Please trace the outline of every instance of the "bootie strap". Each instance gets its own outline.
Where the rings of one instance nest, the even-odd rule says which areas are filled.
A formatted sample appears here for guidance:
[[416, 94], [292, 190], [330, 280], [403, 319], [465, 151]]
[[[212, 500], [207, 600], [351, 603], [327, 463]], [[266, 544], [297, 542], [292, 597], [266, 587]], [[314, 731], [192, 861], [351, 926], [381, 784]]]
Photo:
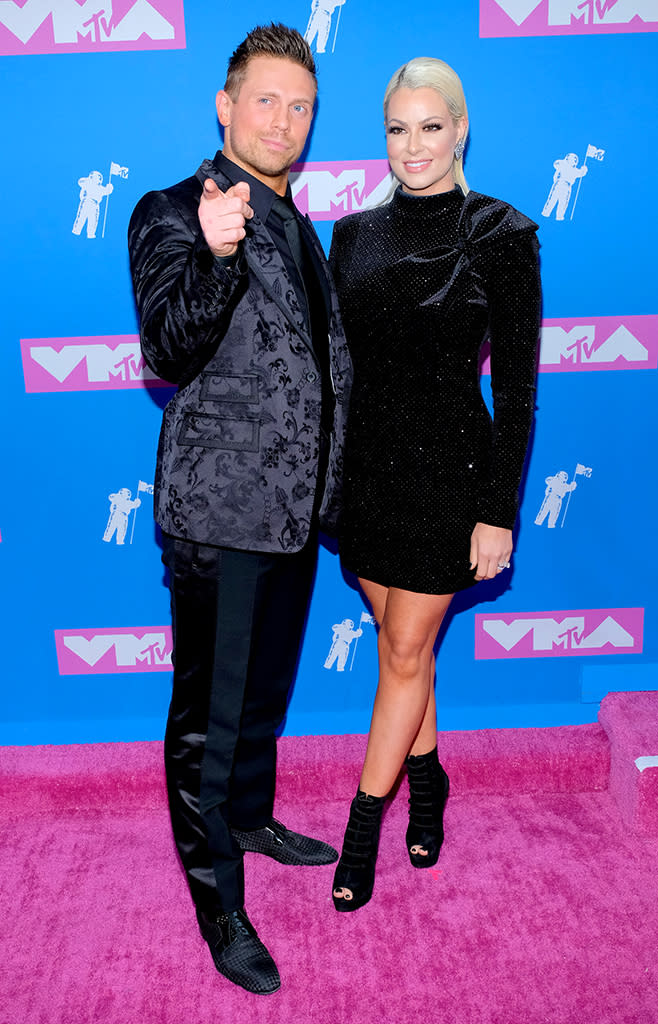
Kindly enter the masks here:
[[[408, 755], [406, 762], [409, 786], [409, 824], [406, 836], [408, 853], [413, 867], [429, 867], [436, 863], [444, 837], [443, 814], [449, 791], [449, 782], [447, 774], [439, 762], [437, 748], [420, 755]], [[413, 847], [420, 847], [425, 853], [411, 852]]]
[[[372, 895], [382, 815], [387, 797], [377, 797], [367, 794], [359, 789], [351, 804], [349, 818], [345, 834], [341, 856], [335, 873], [333, 887], [333, 899], [336, 909], [340, 911], [353, 911], [366, 904]], [[352, 898], [336, 895], [337, 889], [349, 889]]]

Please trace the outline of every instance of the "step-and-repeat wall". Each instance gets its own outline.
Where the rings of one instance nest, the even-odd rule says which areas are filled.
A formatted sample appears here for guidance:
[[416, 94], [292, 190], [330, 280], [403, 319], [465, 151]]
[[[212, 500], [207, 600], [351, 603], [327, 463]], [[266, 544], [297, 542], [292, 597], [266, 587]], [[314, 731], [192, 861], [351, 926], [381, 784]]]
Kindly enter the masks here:
[[[213, 103], [231, 52], [254, 25], [277, 19], [301, 29], [318, 57], [320, 96], [311, 142], [293, 179], [296, 202], [312, 216], [327, 249], [334, 220], [384, 197], [389, 185], [381, 102], [390, 74], [411, 56], [430, 55], [446, 59], [462, 76], [472, 121], [465, 170], [471, 187], [509, 201], [539, 223], [545, 293], [535, 430], [524, 483], [513, 570], [456, 598], [437, 659], [439, 728], [561, 724], [595, 719], [598, 702], [608, 690], [657, 688], [655, 523], [658, 312], [655, 287], [658, 0], [491, 0], [405, 4], [384, 0], [249, 0], [4, 0], [0, 5], [0, 39], [3, 88], [0, 204], [2, 227], [2, 464], [0, 508], [2, 675], [0, 743], [115, 740], [160, 737], [171, 683], [169, 605], [152, 511], [155, 451], [161, 413], [173, 390], [152, 376], [141, 360], [126, 248], [128, 218], [140, 195], [188, 176], [221, 145]], [[297, 680], [286, 725], [288, 734], [366, 732], [376, 679], [376, 630], [353, 581], [343, 576], [335, 550], [323, 545]]]

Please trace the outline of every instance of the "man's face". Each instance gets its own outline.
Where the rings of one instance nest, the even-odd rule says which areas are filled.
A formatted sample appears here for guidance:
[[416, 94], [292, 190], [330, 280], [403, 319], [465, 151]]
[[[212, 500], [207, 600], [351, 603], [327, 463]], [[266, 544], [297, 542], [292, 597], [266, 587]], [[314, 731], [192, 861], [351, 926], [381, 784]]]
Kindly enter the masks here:
[[305, 68], [285, 58], [256, 56], [249, 61], [246, 75], [236, 99], [232, 100], [223, 89], [217, 94], [217, 110], [220, 122], [225, 128], [224, 155], [282, 195], [285, 190], [289, 169], [302, 153], [311, 124], [316, 91], [314, 78]]

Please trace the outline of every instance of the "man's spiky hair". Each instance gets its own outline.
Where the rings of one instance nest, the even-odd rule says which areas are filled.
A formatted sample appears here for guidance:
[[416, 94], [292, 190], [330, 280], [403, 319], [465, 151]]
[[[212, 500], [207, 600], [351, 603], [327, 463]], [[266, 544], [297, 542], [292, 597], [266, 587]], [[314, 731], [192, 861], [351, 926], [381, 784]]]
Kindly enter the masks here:
[[272, 23], [266, 26], [256, 26], [235, 50], [230, 58], [224, 88], [232, 100], [236, 100], [247, 72], [249, 61], [255, 56], [266, 56], [284, 58], [296, 63], [310, 72], [314, 79], [317, 87], [316, 66], [310, 47], [298, 30], [290, 28], [280, 23]]

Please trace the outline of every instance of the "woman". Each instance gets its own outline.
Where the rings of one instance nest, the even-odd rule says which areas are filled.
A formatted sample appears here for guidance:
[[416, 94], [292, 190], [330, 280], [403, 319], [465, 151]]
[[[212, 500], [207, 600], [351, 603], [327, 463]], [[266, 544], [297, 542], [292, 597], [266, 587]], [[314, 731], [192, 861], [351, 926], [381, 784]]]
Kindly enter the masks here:
[[[469, 124], [461, 81], [444, 61], [421, 57], [406, 63], [391, 79], [384, 98], [388, 159], [399, 184], [389, 204], [341, 219], [336, 225], [330, 254], [355, 372], [346, 449], [346, 489], [340, 541], [343, 564], [356, 575], [379, 625], [379, 678], [365, 760], [334, 880], [333, 898], [337, 911], [352, 911], [365, 904], [372, 895], [383, 803], [406, 759], [410, 788], [410, 818], [405, 840], [413, 867], [435, 865], [443, 839], [443, 812], [448, 793], [448, 778], [437, 757], [433, 644], [454, 593], [509, 568], [520, 481], [532, 418], [540, 305], [536, 225], [505, 203], [468, 190], [461, 165]], [[486, 333], [490, 337], [494, 417], [492, 422], [479, 390], [479, 351]]]

